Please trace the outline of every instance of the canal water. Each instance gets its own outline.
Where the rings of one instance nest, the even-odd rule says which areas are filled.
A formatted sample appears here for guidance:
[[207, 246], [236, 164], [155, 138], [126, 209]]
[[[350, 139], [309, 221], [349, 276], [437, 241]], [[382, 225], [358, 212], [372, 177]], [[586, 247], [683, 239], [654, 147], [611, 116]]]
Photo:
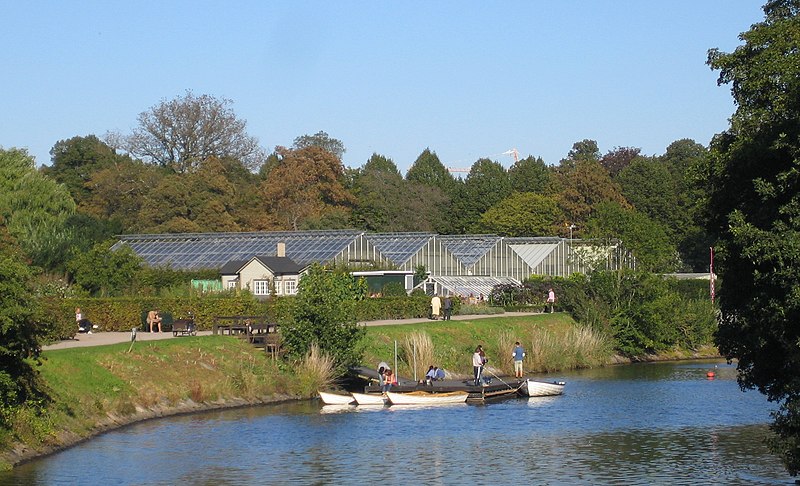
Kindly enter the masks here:
[[[103, 435], [69, 449], [0, 474], [0, 484], [39, 485], [78, 484], [137, 485], [368, 484], [727, 484], [794, 484], [777, 459], [769, 454], [763, 442], [768, 433], [769, 412], [776, 407], [755, 391], [741, 392], [735, 381], [735, 368], [722, 362], [682, 362], [618, 366], [549, 376], [567, 381], [564, 396], [507, 400], [486, 405], [460, 405], [440, 407], [322, 407], [317, 401], [214, 412], [149, 421]], [[709, 371], [717, 373], [714, 379], [706, 378]]]

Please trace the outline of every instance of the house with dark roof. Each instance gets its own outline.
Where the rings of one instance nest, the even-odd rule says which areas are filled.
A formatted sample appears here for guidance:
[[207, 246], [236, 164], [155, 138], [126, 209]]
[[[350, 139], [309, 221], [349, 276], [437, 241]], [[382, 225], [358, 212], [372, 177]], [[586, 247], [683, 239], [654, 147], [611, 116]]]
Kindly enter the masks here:
[[273, 294], [278, 296], [287, 295], [296, 295], [300, 277], [303, 272], [303, 267], [284, 255], [285, 248], [278, 244], [277, 252], [279, 256], [265, 255], [257, 255], [247, 260], [231, 260], [224, 264], [220, 271], [223, 289], [244, 289], [248, 290], [258, 297], [265, 297]]

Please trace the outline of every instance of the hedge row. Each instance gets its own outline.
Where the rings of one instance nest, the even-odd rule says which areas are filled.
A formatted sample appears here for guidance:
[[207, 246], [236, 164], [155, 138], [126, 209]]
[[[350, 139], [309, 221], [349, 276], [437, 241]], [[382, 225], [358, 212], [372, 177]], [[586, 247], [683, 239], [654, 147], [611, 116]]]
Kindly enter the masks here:
[[[146, 314], [149, 310], [159, 309], [164, 319], [165, 331], [173, 320], [193, 315], [198, 330], [211, 330], [216, 316], [250, 315], [255, 316], [266, 316], [279, 322], [283, 322], [290, 317], [290, 311], [294, 297], [275, 297], [262, 301], [246, 294], [241, 295], [176, 297], [166, 298], [151, 297], [73, 298], [65, 299], [50, 297], [40, 299], [40, 314], [38, 319], [45, 342], [70, 338], [76, 334], [75, 307], [81, 307], [83, 317], [88, 319], [102, 331], [129, 331], [135, 327], [144, 330]], [[423, 295], [409, 296], [370, 298], [358, 302], [355, 319], [359, 321], [428, 317], [431, 298]], [[457, 314], [460, 306], [459, 300], [453, 299], [453, 314]]]

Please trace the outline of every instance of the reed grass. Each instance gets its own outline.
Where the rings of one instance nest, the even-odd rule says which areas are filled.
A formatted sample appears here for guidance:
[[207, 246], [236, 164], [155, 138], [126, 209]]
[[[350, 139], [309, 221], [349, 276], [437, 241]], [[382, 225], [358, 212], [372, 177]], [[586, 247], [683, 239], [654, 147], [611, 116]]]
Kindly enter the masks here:
[[430, 335], [423, 331], [413, 331], [405, 336], [401, 343], [402, 349], [402, 355], [412, 375], [419, 380], [424, 379], [429, 366], [435, 364], [435, 349]]
[[534, 331], [527, 357], [526, 369], [530, 372], [544, 372], [598, 366], [609, 363], [614, 351], [609, 338], [587, 326], [578, 326], [570, 329], [565, 333], [557, 334], [545, 329], [541, 329]]
[[296, 376], [298, 391], [302, 396], [310, 397], [316, 394], [317, 390], [325, 390], [331, 388], [335, 381], [335, 359], [327, 353], [321, 351], [317, 343], [313, 343], [305, 357], [298, 364], [296, 370]]

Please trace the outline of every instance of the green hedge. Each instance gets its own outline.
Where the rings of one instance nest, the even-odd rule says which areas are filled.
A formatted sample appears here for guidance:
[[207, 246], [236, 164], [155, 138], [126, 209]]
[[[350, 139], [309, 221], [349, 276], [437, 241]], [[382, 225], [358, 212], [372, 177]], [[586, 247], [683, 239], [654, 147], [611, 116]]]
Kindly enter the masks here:
[[[159, 308], [164, 318], [164, 330], [168, 330], [172, 319], [187, 318], [191, 313], [194, 317], [198, 330], [211, 330], [215, 316], [243, 315], [266, 316], [279, 322], [285, 322], [290, 318], [294, 297], [275, 297], [261, 301], [248, 294], [216, 296], [212, 295], [183, 297], [149, 297], [69, 298], [65, 299], [50, 297], [40, 299], [41, 313], [38, 320], [45, 341], [50, 342], [73, 337], [78, 329], [74, 318], [76, 306], [81, 308], [83, 316], [99, 327], [98, 331], [128, 331], [134, 327], [145, 329], [145, 318], [149, 310]], [[410, 296], [390, 296], [379, 298], [368, 298], [358, 302], [356, 306], [356, 321], [428, 317], [431, 297], [423, 295]], [[458, 314], [462, 304], [457, 299], [453, 299], [453, 315]]]

